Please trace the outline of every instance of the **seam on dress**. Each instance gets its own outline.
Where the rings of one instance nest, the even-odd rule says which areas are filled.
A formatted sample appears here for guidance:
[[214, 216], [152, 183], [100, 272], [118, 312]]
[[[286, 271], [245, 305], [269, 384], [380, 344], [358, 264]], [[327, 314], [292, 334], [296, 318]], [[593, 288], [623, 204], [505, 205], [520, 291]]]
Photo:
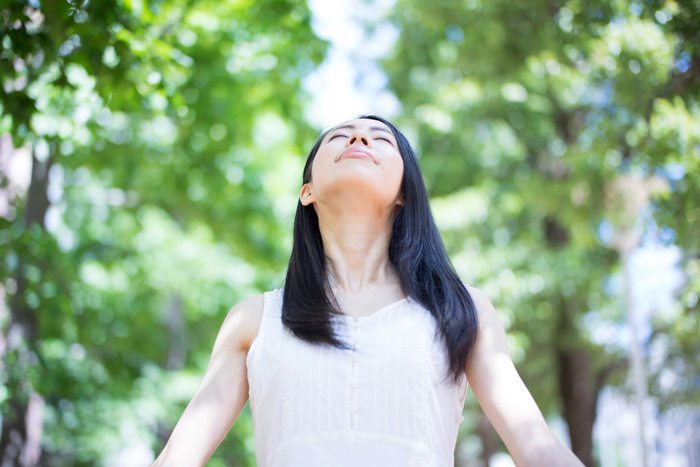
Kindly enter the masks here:
[[[287, 439], [290, 431], [289, 425], [291, 416], [289, 402], [289, 394], [290, 390], [289, 385], [290, 380], [289, 375], [289, 371], [290, 365], [288, 361], [284, 361], [282, 366], [281, 377], [281, 388], [282, 393], [280, 410], [281, 412], [281, 439], [282, 444]], [[279, 338], [284, 340], [289, 339], [287, 331], [282, 322], [282, 312], [283, 298], [281, 295], [283, 289], [278, 289], [275, 302], [276, 311], [280, 312], [276, 314], [277, 325], [281, 332]], [[282, 352], [282, 358], [287, 359], [291, 357], [287, 352]]]
[[428, 333], [421, 333], [422, 337], [421, 341], [422, 351], [421, 376], [423, 379], [422, 389], [420, 397], [421, 399], [421, 409], [420, 413], [423, 431], [421, 434], [421, 439], [428, 440], [430, 435], [430, 430], [428, 413], [429, 411], [428, 403], [429, 393], [428, 388], [432, 379], [431, 351], [432, 351], [429, 337], [431, 333], [427, 332]]

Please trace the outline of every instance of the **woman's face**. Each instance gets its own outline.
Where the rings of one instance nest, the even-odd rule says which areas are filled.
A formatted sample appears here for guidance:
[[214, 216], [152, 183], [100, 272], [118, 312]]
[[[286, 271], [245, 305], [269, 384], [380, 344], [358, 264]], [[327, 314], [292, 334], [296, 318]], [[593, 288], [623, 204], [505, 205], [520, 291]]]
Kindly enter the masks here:
[[380, 121], [369, 119], [354, 119], [342, 123], [334, 127], [324, 136], [312, 165], [311, 181], [302, 187], [300, 199], [303, 205], [307, 205], [313, 202], [330, 203], [335, 199], [342, 200], [348, 193], [359, 199], [387, 207], [401, 204], [400, 191], [404, 168], [397, 142], [390, 128]]

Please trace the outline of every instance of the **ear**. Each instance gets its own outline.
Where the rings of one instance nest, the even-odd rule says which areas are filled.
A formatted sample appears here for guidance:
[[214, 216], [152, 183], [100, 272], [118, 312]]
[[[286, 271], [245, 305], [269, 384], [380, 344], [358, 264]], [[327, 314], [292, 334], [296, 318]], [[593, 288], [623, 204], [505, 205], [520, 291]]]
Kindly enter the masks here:
[[301, 187], [300, 194], [300, 198], [299, 196], [300, 201], [303, 206], [307, 206], [312, 203], [316, 201], [312, 191], [312, 187], [310, 183], [306, 183]]

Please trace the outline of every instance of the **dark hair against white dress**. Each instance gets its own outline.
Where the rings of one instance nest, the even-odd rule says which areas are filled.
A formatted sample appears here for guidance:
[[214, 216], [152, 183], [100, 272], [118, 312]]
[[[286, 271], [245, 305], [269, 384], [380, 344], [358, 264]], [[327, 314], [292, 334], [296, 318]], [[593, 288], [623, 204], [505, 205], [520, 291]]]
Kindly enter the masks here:
[[[358, 118], [380, 121], [390, 128], [395, 137], [404, 166], [404, 174], [401, 186], [403, 205], [398, 207], [393, 220], [389, 249], [389, 260], [397, 271], [404, 294], [419, 303], [431, 313], [437, 324], [438, 330], [447, 351], [448, 375], [456, 382], [463, 373], [468, 354], [476, 337], [478, 324], [475, 306], [470, 294], [450, 263], [431, 212], [426, 188], [413, 149], [404, 135], [390, 121], [375, 115], [363, 115]], [[334, 334], [331, 324], [332, 315], [341, 313], [329, 284], [318, 218], [313, 205], [304, 206], [298, 201], [293, 230], [293, 245], [284, 286], [282, 313], [282, 322], [294, 335], [311, 343], [331, 345], [343, 349], [351, 348]], [[309, 153], [303, 172], [303, 184], [311, 181], [312, 164], [327, 131], [320, 135]]]

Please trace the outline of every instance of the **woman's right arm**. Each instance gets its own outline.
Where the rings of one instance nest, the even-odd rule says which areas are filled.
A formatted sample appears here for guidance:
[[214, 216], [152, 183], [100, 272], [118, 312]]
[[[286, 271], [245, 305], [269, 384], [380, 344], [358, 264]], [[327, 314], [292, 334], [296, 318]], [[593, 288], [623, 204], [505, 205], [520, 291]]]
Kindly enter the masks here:
[[263, 295], [257, 295], [241, 302], [230, 309], [217, 335], [208, 366], [200, 386], [182, 414], [163, 450], [151, 467], [189, 466], [204, 466], [230, 429], [248, 400], [248, 387], [246, 363], [248, 348], [257, 334], [262, 314], [263, 304]]

